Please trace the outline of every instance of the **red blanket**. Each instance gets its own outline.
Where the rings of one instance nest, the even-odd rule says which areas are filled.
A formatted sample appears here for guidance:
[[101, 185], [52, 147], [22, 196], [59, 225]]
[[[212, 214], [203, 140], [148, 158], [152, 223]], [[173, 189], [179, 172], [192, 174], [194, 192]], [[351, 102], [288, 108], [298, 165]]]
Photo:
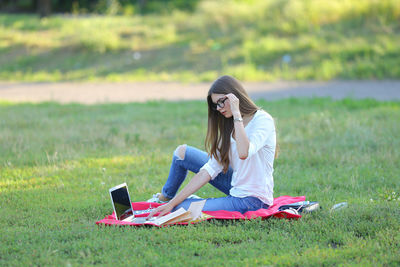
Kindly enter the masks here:
[[[301, 201], [305, 201], [305, 196], [294, 197], [288, 196], [281, 196], [274, 199], [274, 204], [267, 209], [260, 209], [256, 211], [249, 211], [243, 214], [239, 212], [223, 211], [225, 210], [215, 211], [202, 211], [205, 213], [212, 216], [206, 220], [215, 219], [223, 220], [232, 219], [248, 219], [246, 220], [254, 219], [260, 217], [264, 219], [268, 218], [272, 216], [280, 218], [295, 219], [301, 218], [301, 215], [298, 215], [282, 211], [278, 211], [279, 207], [284, 205], [293, 203]], [[130, 222], [125, 222], [116, 220], [114, 213], [112, 215], [108, 215], [103, 219], [96, 222], [97, 225], [123, 225], [140, 226], [144, 225]], [[157, 207], [164, 204], [142, 202], [133, 202], [132, 204], [134, 210], [143, 210], [147, 209], [151, 207]], [[145, 217], [149, 214], [141, 214], [136, 217]], [[147, 225], [156, 226], [158, 225], [152, 224], [145, 224]], [[179, 224], [189, 224], [187, 223], [176, 223]]]

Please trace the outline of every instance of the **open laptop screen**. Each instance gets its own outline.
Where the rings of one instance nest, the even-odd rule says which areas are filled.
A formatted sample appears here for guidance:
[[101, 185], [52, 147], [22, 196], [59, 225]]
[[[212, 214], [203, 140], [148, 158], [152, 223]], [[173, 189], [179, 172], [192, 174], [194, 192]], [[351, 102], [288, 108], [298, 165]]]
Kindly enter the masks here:
[[133, 215], [131, 207], [131, 204], [128, 192], [127, 186], [123, 184], [123, 186], [114, 190], [110, 192], [113, 203], [115, 210], [117, 219], [120, 220], [126, 219], [128, 217]]

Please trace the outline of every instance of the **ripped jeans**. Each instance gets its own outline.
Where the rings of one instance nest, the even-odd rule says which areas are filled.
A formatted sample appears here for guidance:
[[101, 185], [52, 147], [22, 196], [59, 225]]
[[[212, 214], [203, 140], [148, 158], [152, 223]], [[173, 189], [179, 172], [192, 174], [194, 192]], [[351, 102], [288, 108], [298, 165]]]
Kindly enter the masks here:
[[[226, 173], [222, 172], [212, 180], [209, 181], [210, 184], [227, 195], [226, 197], [214, 198], [207, 198], [203, 210], [208, 211], [224, 210], [229, 211], [237, 211], [241, 213], [257, 210], [261, 208], [268, 208], [268, 205], [263, 203], [260, 199], [250, 196], [242, 198], [236, 197], [229, 195], [229, 192], [232, 186], [231, 185], [233, 171], [230, 167]], [[200, 168], [210, 159], [207, 153], [191, 146], [186, 146], [185, 155], [183, 159], [179, 158], [176, 150], [174, 153], [168, 178], [162, 190], [162, 194], [166, 197], [171, 199], [175, 196], [179, 188], [187, 176], [188, 170], [198, 174]], [[200, 201], [203, 199], [186, 199], [172, 210], [176, 210], [181, 207], [188, 209], [191, 203], [196, 201]]]

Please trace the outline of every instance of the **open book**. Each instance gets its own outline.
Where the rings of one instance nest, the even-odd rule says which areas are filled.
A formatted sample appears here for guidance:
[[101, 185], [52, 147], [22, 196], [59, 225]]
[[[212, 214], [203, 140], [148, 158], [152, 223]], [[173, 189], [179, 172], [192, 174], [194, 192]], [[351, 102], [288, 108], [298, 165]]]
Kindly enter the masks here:
[[163, 216], [159, 217], [151, 218], [150, 220], [146, 220], [139, 223], [148, 223], [155, 224], [159, 226], [162, 226], [176, 223], [187, 222], [196, 222], [204, 220], [212, 216], [202, 213], [202, 210], [206, 201], [206, 200], [192, 202], [187, 210], [181, 208], [173, 212]]

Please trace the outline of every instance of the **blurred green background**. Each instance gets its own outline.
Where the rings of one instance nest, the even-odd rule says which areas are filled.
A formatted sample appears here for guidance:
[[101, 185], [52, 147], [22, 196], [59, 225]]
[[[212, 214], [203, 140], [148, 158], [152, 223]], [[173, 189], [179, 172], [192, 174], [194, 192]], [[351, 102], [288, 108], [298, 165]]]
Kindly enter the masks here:
[[398, 0], [229, 0], [214, 1], [152, 0], [86, 0], [79, 1], [43, 0], [31, 1], [27, 0], [7, 1], [2, 0], [0, 7], [0, 81], [175, 81], [186, 82], [211, 81], [221, 74], [229, 74], [245, 81], [299, 80], [362, 79], [400, 79], [400, 6]]

